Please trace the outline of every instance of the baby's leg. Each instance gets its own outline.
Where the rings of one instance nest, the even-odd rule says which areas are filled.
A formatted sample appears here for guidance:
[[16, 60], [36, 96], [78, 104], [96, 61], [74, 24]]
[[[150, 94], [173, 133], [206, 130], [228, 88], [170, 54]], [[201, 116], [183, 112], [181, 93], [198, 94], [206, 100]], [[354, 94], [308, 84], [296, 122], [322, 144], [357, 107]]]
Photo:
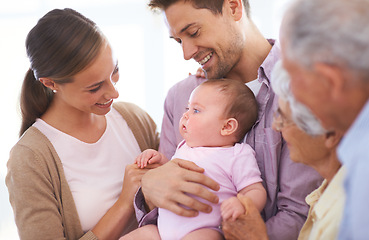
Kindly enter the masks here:
[[157, 226], [153, 225], [146, 225], [144, 226], [134, 230], [120, 238], [119, 240], [136, 240], [140, 239], [151, 240], [160, 240], [160, 237]]
[[198, 229], [194, 231], [189, 233], [182, 238], [182, 240], [195, 240], [199, 239], [204, 240], [224, 240], [224, 238], [222, 234], [218, 231], [214, 229], [206, 228], [201, 228], [203, 229]]

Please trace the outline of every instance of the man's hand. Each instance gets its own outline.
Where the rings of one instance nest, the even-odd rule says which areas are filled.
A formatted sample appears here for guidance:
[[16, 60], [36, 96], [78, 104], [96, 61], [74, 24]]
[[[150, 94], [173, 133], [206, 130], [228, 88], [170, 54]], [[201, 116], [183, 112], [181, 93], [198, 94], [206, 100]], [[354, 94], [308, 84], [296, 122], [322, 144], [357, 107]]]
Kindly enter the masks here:
[[250, 199], [238, 193], [238, 198], [241, 202], [245, 208], [246, 212], [242, 215], [238, 217], [236, 221], [232, 221], [230, 220], [222, 222], [222, 227], [224, 235], [227, 240], [239, 240], [243, 239], [254, 240], [268, 240], [266, 226], [258, 210]]
[[216, 194], [209, 191], [206, 187], [207, 187], [215, 191], [219, 191], [219, 185], [213, 180], [203, 174], [204, 170], [192, 162], [180, 159], [174, 159], [155, 169], [148, 171], [142, 178], [142, 191], [146, 201], [149, 206], [153, 205], [162, 208], [164, 208], [178, 215], [189, 217], [197, 216], [199, 211], [208, 213], [212, 211], [212, 207], [192, 197], [189, 195], [194, 195], [213, 203], [218, 203], [219, 199]]

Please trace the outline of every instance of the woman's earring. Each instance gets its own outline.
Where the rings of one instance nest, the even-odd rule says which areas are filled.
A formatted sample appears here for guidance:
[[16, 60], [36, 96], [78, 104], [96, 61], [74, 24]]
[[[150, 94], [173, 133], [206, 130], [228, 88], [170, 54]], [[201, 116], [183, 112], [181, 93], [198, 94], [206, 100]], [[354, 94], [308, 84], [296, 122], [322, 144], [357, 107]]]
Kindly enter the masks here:
[[54, 95], [57, 91], [58, 90], [53, 90]]

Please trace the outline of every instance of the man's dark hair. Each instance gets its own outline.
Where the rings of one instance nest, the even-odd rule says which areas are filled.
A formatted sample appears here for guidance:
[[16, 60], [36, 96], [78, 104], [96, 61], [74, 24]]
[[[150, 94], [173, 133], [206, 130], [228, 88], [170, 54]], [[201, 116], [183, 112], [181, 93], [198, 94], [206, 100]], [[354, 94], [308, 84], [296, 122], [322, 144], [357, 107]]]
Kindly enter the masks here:
[[[147, 5], [153, 10], [160, 10], [164, 11], [173, 4], [179, 2], [177, 1], [191, 2], [195, 8], [201, 9], [206, 8], [204, 9], [208, 9], [211, 11], [215, 14], [222, 14], [222, 9], [224, 1], [225, 0], [150, 0], [149, 4]], [[250, 15], [250, 7], [249, 0], [242, 0], [247, 16], [248, 18]]]

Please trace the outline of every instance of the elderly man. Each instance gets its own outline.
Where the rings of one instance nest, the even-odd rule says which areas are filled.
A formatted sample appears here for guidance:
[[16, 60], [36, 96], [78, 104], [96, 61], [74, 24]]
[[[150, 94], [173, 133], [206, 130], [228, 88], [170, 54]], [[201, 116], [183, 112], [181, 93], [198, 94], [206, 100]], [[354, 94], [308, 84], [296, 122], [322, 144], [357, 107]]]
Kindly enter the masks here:
[[347, 196], [343, 219], [338, 239], [368, 239], [369, 233], [369, 206], [366, 202], [369, 198], [369, 48], [369, 0], [296, 0], [287, 11], [281, 26], [281, 38], [283, 63], [291, 77], [291, 88], [297, 99], [309, 107], [315, 115], [319, 118], [326, 129], [336, 129], [346, 133], [338, 149], [339, 160], [347, 167], [347, 175], [344, 184]]

